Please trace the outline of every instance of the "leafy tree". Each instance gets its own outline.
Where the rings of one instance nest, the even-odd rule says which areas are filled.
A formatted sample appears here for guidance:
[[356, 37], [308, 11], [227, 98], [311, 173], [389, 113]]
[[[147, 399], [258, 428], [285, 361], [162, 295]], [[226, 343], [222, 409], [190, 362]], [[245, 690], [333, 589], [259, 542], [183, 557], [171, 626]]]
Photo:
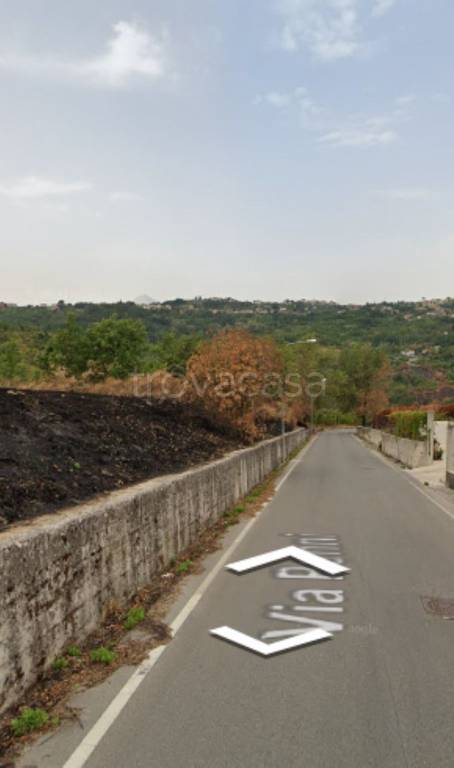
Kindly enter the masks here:
[[12, 338], [0, 344], [0, 378], [9, 380], [16, 379], [20, 379], [24, 373], [24, 367], [22, 363], [22, 355], [18, 344], [16, 340]]
[[388, 358], [383, 349], [365, 345], [353, 345], [341, 351], [339, 359], [339, 366], [344, 375], [344, 379], [340, 388], [339, 397], [342, 410], [347, 412], [356, 411], [361, 417], [364, 423], [368, 422], [388, 405], [388, 391], [391, 372]]
[[168, 331], [159, 342], [151, 345], [147, 357], [146, 366], [148, 370], [157, 370], [161, 369], [183, 374], [185, 373], [188, 360], [195, 352], [201, 341], [201, 337], [197, 335], [179, 335], [172, 331]]
[[201, 404], [211, 418], [242, 433], [246, 438], [254, 439], [260, 435], [258, 420], [260, 410], [270, 404], [278, 395], [282, 380], [283, 367], [281, 354], [276, 344], [270, 339], [255, 337], [243, 330], [225, 330], [202, 343], [194, 355], [189, 359], [187, 369], [192, 397]]
[[147, 344], [147, 336], [145, 327], [141, 321], [128, 319], [120, 319], [114, 316], [91, 326], [87, 333], [89, 360], [90, 377], [96, 380], [102, 380], [108, 377], [123, 379], [135, 372], [141, 365], [145, 355]]
[[64, 371], [66, 376], [79, 378], [86, 374], [95, 380], [102, 380], [110, 376], [116, 378], [125, 378], [137, 370], [143, 360], [147, 344], [146, 329], [140, 321], [129, 319], [120, 319], [114, 316], [95, 323], [87, 329], [80, 326], [74, 314], [68, 314], [64, 328], [52, 334], [42, 357], [42, 365], [45, 370], [52, 372], [60, 369]]
[[79, 378], [87, 371], [90, 354], [90, 344], [86, 330], [79, 325], [74, 314], [69, 314], [66, 319], [66, 323], [64, 327], [52, 335], [45, 349], [41, 359], [42, 367], [46, 370], [52, 372], [62, 368], [67, 376], [72, 376]]

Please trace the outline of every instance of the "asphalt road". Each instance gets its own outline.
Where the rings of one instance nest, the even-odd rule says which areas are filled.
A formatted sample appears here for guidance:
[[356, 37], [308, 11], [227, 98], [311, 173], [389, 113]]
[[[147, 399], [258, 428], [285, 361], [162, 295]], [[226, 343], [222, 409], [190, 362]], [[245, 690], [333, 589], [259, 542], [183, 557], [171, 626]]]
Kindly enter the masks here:
[[[349, 434], [329, 432], [318, 438], [234, 553], [234, 561], [291, 544], [302, 545], [331, 559], [341, 558], [351, 572], [342, 579], [324, 578], [289, 561], [240, 576], [221, 570], [179, 632], [89, 759], [88, 768], [377, 768], [452, 768], [454, 761], [454, 622], [426, 614], [420, 596], [454, 596], [454, 521], [417, 490], [396, 470], [392, 469]], [[314, 626], [308, 620], [330, 622], [333, 639], [265, 659], [210, 635], [209, 630], [224, 624], [270, 642]]]

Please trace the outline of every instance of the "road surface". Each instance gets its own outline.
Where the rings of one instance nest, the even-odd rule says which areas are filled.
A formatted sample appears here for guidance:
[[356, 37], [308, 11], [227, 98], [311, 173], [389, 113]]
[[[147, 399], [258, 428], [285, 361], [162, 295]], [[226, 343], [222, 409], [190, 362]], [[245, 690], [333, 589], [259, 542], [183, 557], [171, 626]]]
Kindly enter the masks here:
[[[344, 562], [351, 572], [341, 579], [323, 578], [291, 560], [238, 576], [222, 568], [173, 640], [88, 759], [87, 768], [325, 768], [452, 768], [454, 761], [454, 622], [425, 612], [421, 596], [454, 597], [454, 521], [406, 480], [401, 469], [390, 467], [349, 433], [325, 432], [315, 441], [232, 555], [235, 561], [292, 544], [305, 547], [330, 559]], [[331, 630], [333, 638], [266, 659], [209, 635], [209, 630], [225, 624], [269, 643], [315, 626], [314, 621]]]

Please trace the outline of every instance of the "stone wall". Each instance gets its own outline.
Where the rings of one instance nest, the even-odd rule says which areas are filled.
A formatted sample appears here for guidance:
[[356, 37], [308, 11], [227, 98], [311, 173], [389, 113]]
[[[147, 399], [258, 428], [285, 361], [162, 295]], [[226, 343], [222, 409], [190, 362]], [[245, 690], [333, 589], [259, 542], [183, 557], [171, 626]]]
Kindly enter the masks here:
[[430, 465], [433, 459], [428, 454], [426, 441], [417, 441], [404, 438], [399, 438], [387, 432], [369, 428], [358, 428], [358, 435], [368, 443], [372, 445], [379, 450], [385, 455], [392, 458], [401, 463], [406, 467], [413, 468]]
[[176, 556], [197, 539], [200, 531], [213, 523], [285, 460], [292, 451], [303, 444], [307, 433], [303, 429], [233, 453], [222, 459], [180, 474], [154, 479], [87, 504], [40, 518], [26, 526], [19, 526], [0, 534], [0, 712], [16, 701], [70, 642], [81, 641], [99, 624], [110, 602], [125, 603]]

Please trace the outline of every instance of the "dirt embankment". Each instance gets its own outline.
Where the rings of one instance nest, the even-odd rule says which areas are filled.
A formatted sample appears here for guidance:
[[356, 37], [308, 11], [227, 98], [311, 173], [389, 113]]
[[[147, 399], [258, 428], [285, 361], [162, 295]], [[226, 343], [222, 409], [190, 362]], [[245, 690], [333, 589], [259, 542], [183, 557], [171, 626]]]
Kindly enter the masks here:
[[141, 398], [104, 396], [67, 392], [33, 391], [0, 389], [0, 527], [73, 505], [102, 493], [153, 477], [182, 470], [220, 456], [240, 445], [215, 429], [200, 414], [177, 402], [148, 402]]

